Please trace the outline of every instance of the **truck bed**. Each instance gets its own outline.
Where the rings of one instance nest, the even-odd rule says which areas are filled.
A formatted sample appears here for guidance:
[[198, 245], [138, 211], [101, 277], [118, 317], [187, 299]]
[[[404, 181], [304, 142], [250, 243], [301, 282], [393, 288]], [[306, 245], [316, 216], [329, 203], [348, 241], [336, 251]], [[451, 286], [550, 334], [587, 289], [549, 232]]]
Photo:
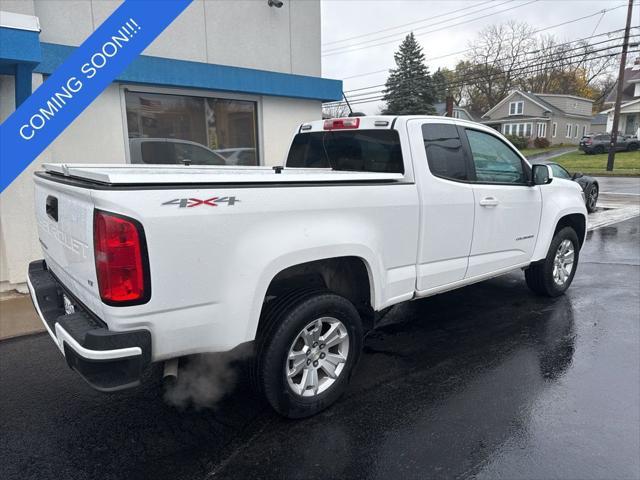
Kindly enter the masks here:
[[403, 179], [403, 174], [390, 173], [338, 171], [323, 169], [284, 168], [278, 173], [273, 167], [263, 166], [250, 167], [224, 166], [142, 165], [124, 164], [120, 165], [106, 164], [44, 164], [43, 169], [50, 174], [105, 185], [142, 185], [207, 184], [270, 183], [351, 182], [396, 182]]

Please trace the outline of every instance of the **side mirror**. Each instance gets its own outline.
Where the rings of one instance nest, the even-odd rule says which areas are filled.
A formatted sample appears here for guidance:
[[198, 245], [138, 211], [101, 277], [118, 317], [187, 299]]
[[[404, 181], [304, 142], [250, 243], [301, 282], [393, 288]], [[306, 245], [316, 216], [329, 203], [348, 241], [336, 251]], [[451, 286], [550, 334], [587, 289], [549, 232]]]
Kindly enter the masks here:
[[580, 178], [584, 176], [583, 173], [579, 172], [575, 172], [572, 176], [572, 180], [574, 180]]
[[532, 185], [545, 185], [551, 183], [553, 179], [553, 173], [551, 168], [549, 165], [541, 164], [534, 164], [532, 167], [532, 176], [533, 178]]

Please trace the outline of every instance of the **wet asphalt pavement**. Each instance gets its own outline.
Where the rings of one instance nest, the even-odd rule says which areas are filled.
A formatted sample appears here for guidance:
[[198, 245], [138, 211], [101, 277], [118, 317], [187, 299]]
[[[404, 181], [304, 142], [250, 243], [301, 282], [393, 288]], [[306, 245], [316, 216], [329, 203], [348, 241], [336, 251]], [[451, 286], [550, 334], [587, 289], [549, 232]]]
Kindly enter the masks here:
[[640, 179], [637, 177], [597, 177], [601, 193], [604, 193], [616, 195], [627, 195], [640, 196]]
[[639, 217], [590, 232], [574, 282], [566, 295], [554, 300], [533, 296], [526, 287], [522, 273], [509, 275], [443, 295], [405, 304], [391, 311], [384, 319], [386, 325], [368, 335], [364, 354], [348, 391], [337, 405], [312, 418], [296, 422], [282, 419], [254, 397], [240, 374], [233, 390], [212, 409], [181, 411], [164, 403], [156, 381], [126, 393], [107, 395], [92, 391], [67, 366], [46, 334], [0, 342], [0, 472], [3, 479], [62, 479], [321, 478], [409, 479], [414, 478], [505, 478], [640, 479], [640, 222]]

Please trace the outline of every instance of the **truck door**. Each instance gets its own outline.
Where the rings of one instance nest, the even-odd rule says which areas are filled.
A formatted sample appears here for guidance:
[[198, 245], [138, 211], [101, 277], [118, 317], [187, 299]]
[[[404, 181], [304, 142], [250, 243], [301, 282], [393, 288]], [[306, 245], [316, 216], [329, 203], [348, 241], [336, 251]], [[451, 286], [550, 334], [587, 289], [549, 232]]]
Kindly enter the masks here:
[[529, 186], [530, 168], [516, 152], [498, 136], [483, 130], [469, 128], [465, 128], [463, 141], [467, 141], [472, 160], [473, 170], [473, 192], [475, 200], [475, 208], [473, 238], [466, 277], [470, 278], [492, 273], [526, 264], [531, 258], [536, 242], [541, 212], [541, 194], [538, 186]]
[[414, 167], [414, 173], [418, 187], [420, 202], [420, 225], [417, 258], [417, 292], [443, 289], [447, 285], [463, 280], [465, 276], [472, 239], [474, 220], [474, 203], [473, 186], [469, 182], [470, 159], [463, 145], [459, 129], [452, 120], [440, 119], [417, 119], [408, 121], [408, 130]]

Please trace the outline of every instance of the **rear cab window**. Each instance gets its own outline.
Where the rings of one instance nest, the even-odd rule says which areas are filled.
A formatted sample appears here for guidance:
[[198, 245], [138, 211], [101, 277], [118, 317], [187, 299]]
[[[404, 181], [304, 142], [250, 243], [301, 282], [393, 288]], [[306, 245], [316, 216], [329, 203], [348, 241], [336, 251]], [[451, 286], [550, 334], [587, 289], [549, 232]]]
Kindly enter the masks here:
[[456, 125], [450, 124], [427, 123], [422, 126], [423, 138], [429, 169], [433, 175], [447, 179], [462, 181], [470, 181], [467, 159]]
[[342, 171], [356, 171], [386, 173], [404, 173], [404, 166], [398, 131], [392, 130], [349, 130], [341, 131], [330, 130], [306, 133], [300, 133], [295, 136], [287, 158], [287, 167], [302, 168], [329, 168]]

